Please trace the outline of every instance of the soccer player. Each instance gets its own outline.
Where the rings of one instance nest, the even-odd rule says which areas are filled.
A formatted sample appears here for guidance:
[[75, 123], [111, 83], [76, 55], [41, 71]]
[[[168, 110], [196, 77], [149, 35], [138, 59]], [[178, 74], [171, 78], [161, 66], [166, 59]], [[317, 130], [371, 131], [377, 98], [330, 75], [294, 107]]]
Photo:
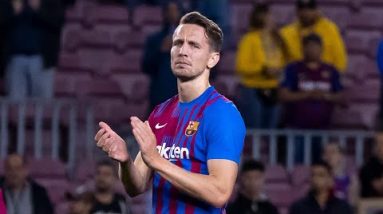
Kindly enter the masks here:
[[218, 63], [223, 39], [223, 34], [217, 24], [196, 12], [185, 14], [174, 33], [171, 51], [171, 69], [177, 79], [178, 89], [178, 95], [157, 106], [145, 123], [135, 116], [131, 118], [133, 134], [139, 145], [140, 151], [133, 162], [125, 143], [106, 123], [100, 122], [100, 129], [95, 137], [98, 146], [120, 163], [120, 175], [127, 192], [132, 196], [145, 192], [152, 184], [153, 190], [152, 213], [224, 213], [226, 204], [232, 192], [237, 175], [239, 161], [244, 142], [245, 132], [244, 122], [234, 104], [216, 91], [209, 83], [210, 70]]

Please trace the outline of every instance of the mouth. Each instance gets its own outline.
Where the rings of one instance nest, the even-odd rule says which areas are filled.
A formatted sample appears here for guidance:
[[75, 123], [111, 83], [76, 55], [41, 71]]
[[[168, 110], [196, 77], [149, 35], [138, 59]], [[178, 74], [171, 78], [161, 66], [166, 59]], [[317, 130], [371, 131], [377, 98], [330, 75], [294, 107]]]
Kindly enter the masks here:
[[188, 62], [184, 61], [176, 61], [175, 65], [182, 66], [190, 66], [192, 65]]

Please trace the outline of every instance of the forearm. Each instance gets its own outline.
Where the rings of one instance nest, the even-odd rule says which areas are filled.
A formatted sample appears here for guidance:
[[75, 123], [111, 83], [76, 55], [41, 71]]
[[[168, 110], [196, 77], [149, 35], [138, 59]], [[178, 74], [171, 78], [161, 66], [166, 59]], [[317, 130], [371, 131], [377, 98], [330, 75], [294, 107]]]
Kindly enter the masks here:
[[302, 100], [307, 98], [307, 93], [305, 92], [292, 92], [287, 89], [281, 89], [279, 96], [282, 101], [287, 102], [294, 102]]
[[148, 179], [145, 175], [145, 173], [141, 172], [138, 165], [141, 164], [136, 160], [134, 163], [132, 159], [129, 159], [128, 161], [120, 163], [119, 170], [120, 168], [119, 172], [120, 178], [125, 188], [125, 189], [130, 196], [135, 196], [140, 194], [146, 191], [147, 187]]
[[166, 160], [162, 158], [154, 163], [153, 170], [155, 171], [177, 188], [179, 190], [186, 193], [192, 197], [197, 198], [206, 202], [216, 207], [223, 207], [226, 203], [232, 192], [232, 188], [220, 188], [226, 185], [221, 183], [220, 183], [214, 174], [205, 175], [196, 173], [189, 172]]
[[342, 100], [342, 93], [338, 92], [339, 93], [330, 93], [325, 95], [325, 99], [331, 102], [336, 103], [340, 103]]

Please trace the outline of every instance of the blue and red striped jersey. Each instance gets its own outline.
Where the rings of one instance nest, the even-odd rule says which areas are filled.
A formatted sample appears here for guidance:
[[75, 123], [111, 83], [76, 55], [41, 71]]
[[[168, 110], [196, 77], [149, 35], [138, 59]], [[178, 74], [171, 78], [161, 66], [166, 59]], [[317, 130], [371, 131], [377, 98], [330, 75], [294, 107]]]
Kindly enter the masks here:
[[[243, 147], [246, 129], [242, 118], [239, 112], [233, 103], [215, 90], [214, 87], [209, 87], [204, 93], [194, 100], [187, 103], [179, 102], [178, 95], [157, 106], [151, 114], [149, 118], [149, 123], [157, 139], [157, 149], [162, 157], [182, 168], [193, 173], [208, 174], [207, 160], [212, 159], [224, 159], [239, 163], [241, 154]], [[211, 205], [190, 196], [178, 190], [169, 182], [163, 178], [158, 173], [154, 173], [153, 184], [153, 198], [152, 203], [153, 213], [187, 214], [218, 213], [224, 213], [224, 208], [216, 208]]]

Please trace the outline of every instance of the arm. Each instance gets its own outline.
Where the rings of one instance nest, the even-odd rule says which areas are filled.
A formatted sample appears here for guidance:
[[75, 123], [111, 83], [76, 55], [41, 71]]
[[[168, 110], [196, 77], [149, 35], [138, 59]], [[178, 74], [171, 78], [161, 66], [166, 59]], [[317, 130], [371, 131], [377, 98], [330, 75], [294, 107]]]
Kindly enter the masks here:
[[347, 65], [347, 56], [346, 49], [344, 44], [343, 39], [336, 25], [334, 24], [332, 30], [331, 28], [332, 34], [332, 41], [333, 39], [332, 51], [331, 49], [334, 58], [333, 62], [335, 67], [341, 72], [344, 73]]
[[310, 94], [307, 92], [296, 92], [289, 90], [291, 89], [285, 88], [281, 88], [279, 91], [279, 95], [280, 99], [284, 102], [293, 102], [300, 101], [306, 99], [310, 97]]
[[259, 38], [254, 37], [250, 35], [245, 35], [241, 41], [239, 45], [236, 57], [236, 70], [240, 75], [245, 76], [253, 76], [257, 74], [258, 74], [264, 70], [264, 64], [265, 58], [262, 52], [262, 48], [261, 43]]
[[154, 160], [152, 166], [154, 170], [178, 189], [192, 196], [203, 200], [216, 207], [223, 207], [229, 199], [231, 195], [237, 175], [238, 167], [236, 163], [228, 160], [208, 160], [208, 166], [209, 174], [205, 175], [196, 173], [191, 173], [160, 157], [158, 160]]
[[151, 177], [151, 171], [146, 165], [143, 161], [140, 152], [137, 156], [135, 161], [133, 162], [130, 155], [127, 150], [125, 141], [119, 136], [105, 123], [101, 122], [100, 124], [100, 130], [96, 133], [95, 139], [97, 142], [97, 146], [101, 148], [106, 152], [107, 152], [108, 156], [120, 162], [120, 167], [119, 174], [127, 192], [131, 196], [135, 196], [142, 193], [146, 190], [148, 186], [148, 182]]

